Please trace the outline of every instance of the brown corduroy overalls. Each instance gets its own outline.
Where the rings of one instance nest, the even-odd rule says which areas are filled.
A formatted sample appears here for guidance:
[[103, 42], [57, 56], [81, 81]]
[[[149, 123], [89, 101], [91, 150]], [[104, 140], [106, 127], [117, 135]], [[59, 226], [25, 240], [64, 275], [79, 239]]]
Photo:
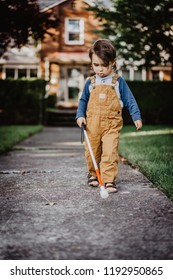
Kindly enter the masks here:
[[[118, 162], [119, 158], [118, 153], [118, 148], [120, 132], [122, 128], [123, 124], [122, 115], [122, 110], [118, 96], [115, 90], [115, 85], [118, 77], [116, 74], [112, 79], [112, 85], [100, 84], [102, 85], [95, 85], [95, 78], [94, 76], [90, 78], [93, 89], [92, 89], [88, 103], [86, 115], [87, 117], [87, 123], [86, 127], [88, 135], [95, 158], [100, 170], [101, 177], [104, 184], [108, 182], [114, 182], [117, 176], [118, 170]], [[89, 173], [96, 178], [96, 175], [89, 151], [87, 146], [85, 143], [85, 155]]]

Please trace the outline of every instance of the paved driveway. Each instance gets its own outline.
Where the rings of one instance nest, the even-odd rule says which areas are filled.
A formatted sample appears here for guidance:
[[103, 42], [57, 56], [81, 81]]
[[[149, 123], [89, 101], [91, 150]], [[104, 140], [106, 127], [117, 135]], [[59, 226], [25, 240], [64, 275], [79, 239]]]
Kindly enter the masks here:
[[119, 192], [111, 195], [105, 200], [100, 197], [99, 189], [91, 189], [86, 184], [87, 171], [84, 158], [84, 147], [80, 143], [80, 131], [77, 127], [69, 128], [57, 128], [45, 127], [42, 132], [31, 137], [17, 145], [14, 150], [0, 157], [0, 259], [60, 259], [64, 260], [93, 259], [173, 259], [173, 203], [150, 183], [137, 169], [133, 169], [127, 164], [120, 163], [119, 168], [118, 184]]

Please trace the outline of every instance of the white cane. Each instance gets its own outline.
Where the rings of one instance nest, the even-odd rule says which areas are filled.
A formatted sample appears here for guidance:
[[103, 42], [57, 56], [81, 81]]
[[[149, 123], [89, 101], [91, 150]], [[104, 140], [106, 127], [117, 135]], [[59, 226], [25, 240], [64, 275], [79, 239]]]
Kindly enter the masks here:
[[83, 130], [85, 139], [90, 153], [94, 167], [98, 180], [100, 188], [100, 194], [102, 198], [107, 198], [109, 194], [108, 195], [108, 191], [105, 188], [102, 182], [100, 174], [97, 163], [96, 162], [92, 149], [87, 133], [86, 129], [84, 124], [82, 124], [81, 129]]

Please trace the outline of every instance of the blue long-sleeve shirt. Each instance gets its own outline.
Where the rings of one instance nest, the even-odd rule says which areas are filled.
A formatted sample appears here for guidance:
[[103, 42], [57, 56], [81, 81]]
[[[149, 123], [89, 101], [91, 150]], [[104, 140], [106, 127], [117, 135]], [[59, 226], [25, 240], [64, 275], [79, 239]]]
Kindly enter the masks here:
[[[117, 81], [115, 89], [119, 97], [121, 106], [123, 107], [123, 106], [127, 108], [131, 116], [133, 121], [140, 120], [141, 120], [141, 116], [139, 108], [135, 99], [132, 93], [125, 80], [121, 77], [119, 77]], [[81, 97], [79, 101], [76, 117], [76, 119], [80, 117], [86, 117], [86, 113], [88, 101], [89, 101], [91, 86], [91, 80], [89, 79], [88, 78], [85, 84]], [[96, 84], [101, 83], [111, 84], [112, 79], [112, 75], [105, 78], [101, 78], [96, 75]]]

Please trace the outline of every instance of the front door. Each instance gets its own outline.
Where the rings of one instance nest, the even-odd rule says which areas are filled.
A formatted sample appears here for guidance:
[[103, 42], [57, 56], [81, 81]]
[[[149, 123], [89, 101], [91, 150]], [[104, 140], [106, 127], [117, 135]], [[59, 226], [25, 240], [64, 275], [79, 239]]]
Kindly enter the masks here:
[[88, 67], [82, 66], [71, 67], [65, 66], [61, 66], [60, 73], [60, 78], [59, 91], [61, 96], [61, 100], [68, 104], [77, 105], [78, 101], [78, 100], [83, 89], [86, 78], [88, 75]]
[[80, 84], [82, 82], [83, 78], [81, 73], [80, 68], [72, 68], [67, 70], [68, 74], [67, 79], [68, 93], [68, 97], [69, 101], [73, 101], [78, 100], [79, 92], [81, 91]]

